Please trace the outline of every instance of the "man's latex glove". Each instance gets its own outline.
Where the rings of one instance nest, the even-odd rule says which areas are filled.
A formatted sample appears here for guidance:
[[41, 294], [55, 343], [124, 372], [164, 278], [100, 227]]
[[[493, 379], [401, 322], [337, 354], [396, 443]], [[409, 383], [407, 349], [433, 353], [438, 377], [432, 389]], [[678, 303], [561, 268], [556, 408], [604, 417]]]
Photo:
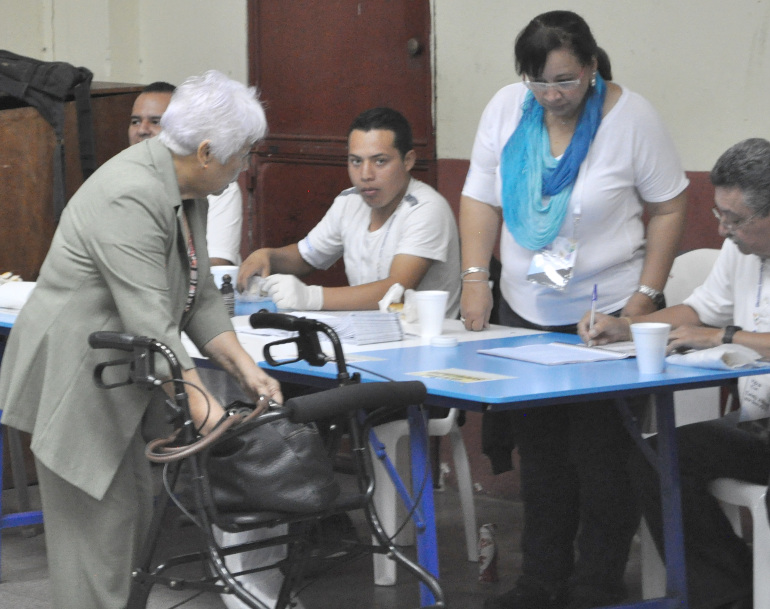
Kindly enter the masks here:
[[309, 311], [323, 309], [323, 290], [322, 286], [307, 285], [293, 275], [283, 274], [274, 274], [266, 278], [262, 287], [272, 299], [277, 308], [282, 309], [304, 310]]

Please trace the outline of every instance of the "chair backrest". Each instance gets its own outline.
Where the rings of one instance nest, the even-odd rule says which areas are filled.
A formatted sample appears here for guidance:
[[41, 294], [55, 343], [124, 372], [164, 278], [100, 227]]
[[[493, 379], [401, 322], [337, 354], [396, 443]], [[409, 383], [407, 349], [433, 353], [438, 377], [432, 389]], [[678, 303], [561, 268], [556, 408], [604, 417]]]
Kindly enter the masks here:
[[[674, 261], [667, 284], [664, 290], [667, 306], [681, 304], [692, 292], [696, 288], [702, 284], [710, 272], [718, 255], [720, 250], [716, 249], [703, 248], [689, 251], [678, 256]], [[710, 387], [676, 392], [674, 396], [676, 424], [678, 426], [716, 418], [720, 415], [720, 391], [718, 387]]]
[[686, 252], [676, 257], [672, 267], [668, 281], [664, 290], [667, 306], [679, 305], [691, 294], [694, 289], [703, 283], [713, 267], [720, 250], [708, 248], [703, 248]]

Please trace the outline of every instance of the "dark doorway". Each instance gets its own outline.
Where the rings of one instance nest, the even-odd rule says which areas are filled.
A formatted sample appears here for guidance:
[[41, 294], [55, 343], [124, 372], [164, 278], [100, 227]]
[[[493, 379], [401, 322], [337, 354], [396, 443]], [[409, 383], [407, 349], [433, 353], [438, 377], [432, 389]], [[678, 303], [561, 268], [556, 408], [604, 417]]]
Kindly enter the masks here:
[[[418, 161], [415, 176], [435, 186], [435, 142], [432, 117], [432, 83], [430, 45], [430, 0], [248, 0], [250, 83], [257, 86], [266, 105], [270, 134], [257, 153], [248, 178], [249, 201], [244, 227], [244, 254], [259, 247], [284, 245], [301, 239], [322, 217], [337, 194], [349, 185], [346, 167], [346, 132], [351, 120], [363, 110], [377, 106], [390, 106], [402, 112], [412, 124]], [[345, 284], [342, 261], [335, 264], [333, 278], [325, 275], [324, 285]]]

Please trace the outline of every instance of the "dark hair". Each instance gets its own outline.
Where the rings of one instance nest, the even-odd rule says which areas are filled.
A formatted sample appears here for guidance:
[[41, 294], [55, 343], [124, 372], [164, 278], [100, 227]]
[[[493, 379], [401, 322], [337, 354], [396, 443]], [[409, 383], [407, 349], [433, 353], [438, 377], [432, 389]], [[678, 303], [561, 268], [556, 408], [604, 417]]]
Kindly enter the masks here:
[[598, 64], [598, 71], [606, 81], [612, 80], [611, 66], [608, 54], [598, 46], [588, 25], [583, 18], [571, 11], [558, 10], [544, 13], [534, 18], [518, 35], [515, 42], [514, 51], [516, 70], [519, 75], [526, 74], [532, 78], [538, 78], [544, 70], [548, 54], [553, 50], [566, 49], [573, 53], [581, 65], [588, 65], [595, 57]]
[[167, 93], [173, 93], [176, 88], [174, 85], [164, 81], [156, 81], [148, 85], [143, 88], [142, 93], [154, 93], [158, 92]]
[[413, 138], [410, 124], [402, 114], [395, 110], [385, 107], [379, 107], [364, 111], [355, 118], [348, 131], [348, 137], [353, 130], [360, 130], [366, 132], [373, 130], [388, 130], [394, 132], [394, 145], [403, 159], [408, 152], [413, 149]]
[[744, 197], [744, 203], [756, 213], [767, 215], [770, 211], [770, 142], [761, 138], [752, 138], [741, 141], [730, 148], [720, 156], [710, 173], [711, 182], [715, 187], [740, 188]]

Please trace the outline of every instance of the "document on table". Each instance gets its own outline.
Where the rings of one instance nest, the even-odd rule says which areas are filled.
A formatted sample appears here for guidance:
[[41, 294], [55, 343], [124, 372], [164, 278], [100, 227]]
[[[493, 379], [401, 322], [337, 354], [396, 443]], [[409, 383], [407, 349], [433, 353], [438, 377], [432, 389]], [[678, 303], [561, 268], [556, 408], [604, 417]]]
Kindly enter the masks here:
[[479, 371], [454, 368], [447, 369], [412, 372], [406, 374], [429, 378], [433, 378], [462, 383], [472, 383], [510, 379], [517, 378], [514, 376], [509, 376]]
[[[316, 320], [329, 326], [335, 331], [342, 342], [350, 342], [357, 345], [361, 345], [399, 341], [403, 339], [403, 334], [398, 313], [384, 313], [377, 311], [347, 311], [301, 312], [297, 311], [289, 314], [298, 317], [302, 317]], [[241, 322], [236, 322], [236, 331], [240, 333], [286, 337], [293, 336], [297, 333], [273, 328], [251, 328], [248, 320]]]
[[591, 347], [584, 345], [558, 342], [543, 344], [534, 344], [515, 347], [504, 347], [478, 350], [479, 353], [545, 365], [558, 365], [572, 363], [582, 363], [599, 361], [623, 359], [633, 355], [632, 344], [630, 348], [618, 349], [618, 345], [611, 345], [612, 348], [602, 347]]

